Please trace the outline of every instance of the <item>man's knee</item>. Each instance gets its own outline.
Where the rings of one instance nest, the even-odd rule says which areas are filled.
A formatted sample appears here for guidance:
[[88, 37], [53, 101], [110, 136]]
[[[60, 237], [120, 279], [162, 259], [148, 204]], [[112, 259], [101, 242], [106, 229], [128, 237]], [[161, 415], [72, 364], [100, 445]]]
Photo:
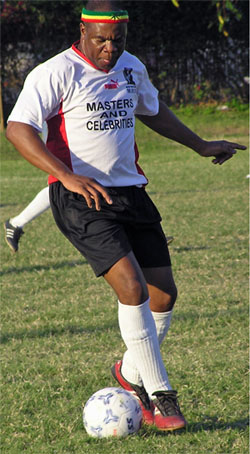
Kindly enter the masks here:
[[177, 294], [178, 294], [176, 286], [174, 285], [175, 286], [171, 286], [171, 288], [162, 294], [161, 302], [159, 302], [159, 309], [163, 312], [167, 312], [173, 309], [175, 303], [177, 298]]
[[159, 291], [155, 291], [151, 289], [151, 298], [150, 305], [152, 310], [156, 312], [167, 312], [172, 310], [176, 301], [177, 297], [177, 289], [174, 283], [170, 285], [172, 286], [166, 286], [168, 287], [163, 290]]
[[148, 299], [149, 295], [146, 287], [142, 285], [142, 284], [139, 280], [133, 279], [128, 279], [122, 283], [124, 284], [120, 286], [117, 293], [119, 301], [124, 304], [129, 305], [137, 305], [141, 304]]

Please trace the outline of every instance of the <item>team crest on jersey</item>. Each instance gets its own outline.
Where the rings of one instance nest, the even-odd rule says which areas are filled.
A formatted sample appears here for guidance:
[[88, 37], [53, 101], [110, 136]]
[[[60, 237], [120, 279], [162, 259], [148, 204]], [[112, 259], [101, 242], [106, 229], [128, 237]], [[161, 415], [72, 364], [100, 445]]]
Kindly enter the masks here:
[[118, 80], [113, 80], [111, 79], [109, 83], [105, 84], [104, 87], [106, 89], [117, 89], [119, 86]]
[[133, 76], [132, 74], [133, 68], [124, 68], [123, 73], [125, 80], [126, 78], [127, 83], [126, 87], [128, 92], [131, 93], [137, 92], [136, 91], [136, 85], [134, 79], [133, 81]]

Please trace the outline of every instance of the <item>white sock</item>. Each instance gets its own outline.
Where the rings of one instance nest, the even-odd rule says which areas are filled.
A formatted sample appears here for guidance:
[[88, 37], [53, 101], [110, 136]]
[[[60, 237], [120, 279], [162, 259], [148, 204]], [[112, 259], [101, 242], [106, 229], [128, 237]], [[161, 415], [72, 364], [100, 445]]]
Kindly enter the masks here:
[[[131, 356], [129, 351], [127, 350], [123, 356], [122, 369], [122, 373], [125, 378], [132, 383], [141, 386], [143, 384], [138, 370]], [[153, 316], [155, 322], [158, 340], [160, 347], [169, 329], [172, 317], [172, 310], [167, 312], [151, 312]], [[130, 379], [127, 378], [130, 377]]]
[[18, 215], [12, 218], [11, 218], [9, 222], [15, 227], [22, 227], [34, 219], [45, 211], [49, 208], [50, 208], [49, 191], [49, 186], [47, 186], [39, 192], [36, 196], [24, 210]]
[[[133, 306], [125, 305], [119, 302], [118, 318], [122, 337], [127, 347], [131, 358], [136, 366], [143, 381], [142, 382], [150, 397], [155, 391], [172, 389], [170, 385], [166, 371], [161, 357], [159, 344], [157, 336], [155, 323], [149, 307], [149, 300], [138, 306]], [[130, 376], [126, 376], [126, 380], [133, 382]]]
[[172, 311], [173, 310], [166, 312], [152, 312], [153, 317], [156, 325], [157, 335], [160, 347], [169, 329], [172, 317]]

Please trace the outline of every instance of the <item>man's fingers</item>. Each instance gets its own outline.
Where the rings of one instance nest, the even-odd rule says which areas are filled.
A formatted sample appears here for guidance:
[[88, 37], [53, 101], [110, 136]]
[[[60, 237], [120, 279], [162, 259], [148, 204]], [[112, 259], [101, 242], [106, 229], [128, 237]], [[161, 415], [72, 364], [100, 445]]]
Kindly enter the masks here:
[[90, 194], [87, 192], [89, 191], [83, 190], [82, 189], [81, 194], [84, 198], [86, 202], [88, 207], [91, 208], [92, 208], [92, 203]]
[[219, 161], [219, 165], [221, 165], [228, 160], [232, 158], [232, 155], [228, 156], [226, 156]]
[[[90, 198], [94, 200], [95, 206], [97, 211], [100, 211], [101, 207], [100, 200], [100, 194], [101, 194], [108, 204], [112, 204], [112, 200], [106, 190], [101, 186], [97, 183], [92, 183], [92, 184], [87, 187], [89, 188], [87, 188], [90, 194]], [[91, 209], [92, 205], [91, 200], [90, 202], [91, 206], [90, 207]]]
[[107, 191], [101, 186], [97, 185], [100, 187], [98, 189], [101, 194], [108, 204], [112, 204], [113, 202]]
[[75, 174], [67, 174], [65, 179], [62, 182], [68, 190], [81, 194], [84, 198], [89, 208], [92, 208], [94, 202], [96, 210], [100, 211], [101, 207], [101, 196], [108, 204], [112, 204], [113, 202], [106, 189], [94, 179]]
[[220, 165], [224, 163], [226, 161], [232, 158], [233, 156], [233, 154], [225, 154], [218, 156], [214, 159], [211, 161], [215, 164], [220, 164]]
[[243, 145], [236, 143], [230, 143], [230, 144], [233, 149], [237, 148], [235, 149], [246, 150], [247, 148], [247, 147]]
[[100, 202], [98, 192], [92, 185], [87, 185], [87, 186], [83, 192], [85, 192], [85, 194], [84, 196], [86, 201], [89, 208], [92, 208], [93, 202], [97, 211], [100, 211]]

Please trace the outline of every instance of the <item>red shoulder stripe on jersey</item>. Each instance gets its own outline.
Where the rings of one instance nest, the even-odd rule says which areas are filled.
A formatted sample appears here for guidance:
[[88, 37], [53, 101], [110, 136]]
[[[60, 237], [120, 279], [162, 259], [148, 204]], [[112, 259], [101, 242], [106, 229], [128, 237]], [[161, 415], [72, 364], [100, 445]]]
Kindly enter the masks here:
[[142, 175], [147, 179], [147, 184], [148, 182], [148, 180], [145, 174], [142, 169], [139, 165], [138, 163], [139, 157], [139, 153], [138, 148], [136, 142], [134, 144], [135, 159], [135, 163], [137, 170], [138, 173]]

